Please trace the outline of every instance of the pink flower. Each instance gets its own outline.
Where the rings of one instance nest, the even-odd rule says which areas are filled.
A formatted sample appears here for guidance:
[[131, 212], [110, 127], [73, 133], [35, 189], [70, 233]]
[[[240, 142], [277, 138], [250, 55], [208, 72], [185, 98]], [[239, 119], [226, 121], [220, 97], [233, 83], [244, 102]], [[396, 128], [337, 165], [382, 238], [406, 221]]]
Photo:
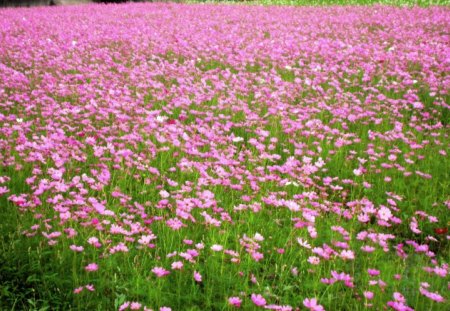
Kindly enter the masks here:
[[400, 293], [398, 292], [394, 292], [393, 296], [394, 300], [395, 300], [399, 302], [405, 303], [406, 301], [405, 297]]
[[315, 298], [310, 298], [312, 299], [307, 298], [303, 300], [303, 305], [311, 311], [324, 311], [326, 310], [322, 306], [317, 303], [317, 299]]
[[94, 237], [90, 237], [88, 240], [88, 242], [90, 245], [94, 245], [98, 243], [99, 243], [99, 242], [98, 238]]
[[165, 199], [171, 196], [170, 195], [166, 190], [161, 190], [159, 193], [161, 197]]
[[354, 169], [353, 171], [354, 175], [359, 176], [363, 174], [363, 170], [362, 172], [361, 168], [357, 168], [359, 169]]
[[174, 270], [181, 270], [183, 267], [183, 263], [180, 261], [175, 261], [177, 262], [173, 262], [171, 265], [171, 268]]
[[137, 302], [131, 302], [130, 309], [133, 310], [140, 310], [142, 306], [143, 305]]
[[230, 297], [228, 300], [229, 304], [234, 306], [235, 307], [239, 308], [241, 306], [242, 300], [238, 297]]
[[341, 251], [340, 257], [345, 260], [351, 260], [355, 259], [354, 252], [350, 250], [345, 250]]
[[254, 251], [254, 252], [251, 253], [252, 258], [256, 261], [261, 261], [259, 260], [263, 259], [264, 255], [262, 253]]
[[291, 306], [287, 305], [282, 306], [273, 304], [269, 305], [266, 305], [264, 308], [267, 310], [285, 311], [291, 311], [294, 309]]
[[186, 226], [177, 218], [173, 218], [168, 220], [167, 219], [166, 223], [170, 228], [174, 230], [179, 230], [181, 227]]
[[143, 245], [147, 245], [153, 240], [157, 238], [154, 234], [150, 234], [148, 235], [143, 235], [138, 239], [138, 243]]
[[70, 248], [73, 251], [78, 252], [82, 252], [84, 251], [84, 247], [83, 246], [71, 245]]
[[392, 216], [390, 209], [384, 206], [382, 206], [378, 211], [378, 218], [385, 221], [389, 221]]
[[439, 302], [444, 302], [445, 300], [440, 294], [435, 292], [431, 292], [426, 289], [426, 288], [430, 286], [426, 283], [422, 283], [420, 289], [419, 287], [419, 292], [424, 296], [434, 301]]
[[167, 270], [161, 267], [154, 267], [151, 271], [158, 277], [163, 277], [171, 273]]
[[266, 305], [266, 301], [263, 296], [262, 296], [259, 294], [252, 294], [251, 297], [252, 302], [257, 306], [262, 306]]
[[375, 269], [368, 269], [368, 274], [371, 276], [376, 276], [380, 275], [380, 271]]
[[98, 270], [98, 265], [95, 263], [91, 263], [89, 264], [85, 267], [85, 270], [88, 272], [93, 272]]
[[1, 188], [0, 186], [0, 195], [1, 195], [5, 194], [9, 192], [9, 190], [6, 186], [2, 186]]
[[370, 291], [364, 291], [364, 293], [363, 293], [365, 298], [368, 300], [369, 300], [373, 299], [374, 295], [374, 293]]
[[376, 250], [375, 249], [375, 248], [371, 246], [367, 245], [365, 245], [361, 247], [361, 250], [365, 252], [370, 253]]
[[219, 251], [223, 250], [223, 246], [221, 245], [215, 244], [211, 246], [211, 250], [218, 252]]
[[388, 301], [386, 305], [397, 311], [413, 311], [415, 310], [411, 308], [406, 305], [402, 302], [394, 301]]
[[260, 241], [258, 242], [264, 241], [264, 237], [260, 234], [259, 233], [255, 233], [254, 237], [252, 238], [256, 241]]
[[118, 310], [121, 311], [128, 309], [130, 305], [130, 303], [131, 302], [127, 301], [125, 302], [121, 305], [120, 306]]
[[202, 277], [200, 273], [196, 271], [195, 270], [193, 276], [195, 281], [198, 282], [202, 282]]
[[316, 256], [311, 256], [308, 258], [308, 262], [313, 265], [318, 265], [320, 262], [320, 258]]

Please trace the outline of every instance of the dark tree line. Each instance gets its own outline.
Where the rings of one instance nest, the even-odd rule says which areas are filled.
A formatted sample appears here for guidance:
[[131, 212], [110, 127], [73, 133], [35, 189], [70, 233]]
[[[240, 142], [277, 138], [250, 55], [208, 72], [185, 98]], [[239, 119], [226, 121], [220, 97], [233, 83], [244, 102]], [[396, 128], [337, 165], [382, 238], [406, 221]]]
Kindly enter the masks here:
[[[0, 0], [0, 7], [13, 6], [27, 6], [48, 5], [59, 5], [61, 2], [61, 0]], [[151, 2], [162, 1], [160, 0], [154, 0], [156, 1], [150, 0], [91, 0], [91, 2], [98, 3], [113, 3], [136, 2]], [[172, 2], [180, 2], [180, 0], [176, 0]], [[82, 2], [84, 1], [79, 1]]]

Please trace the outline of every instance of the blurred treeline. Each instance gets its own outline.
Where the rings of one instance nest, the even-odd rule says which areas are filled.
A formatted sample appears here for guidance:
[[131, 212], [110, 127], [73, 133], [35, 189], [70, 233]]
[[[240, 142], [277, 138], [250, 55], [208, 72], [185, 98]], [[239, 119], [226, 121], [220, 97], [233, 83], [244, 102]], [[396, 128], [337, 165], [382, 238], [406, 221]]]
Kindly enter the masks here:
[[[35, 6], [54, 5], [76, 4], [87, 3], [112, 3], [135, 2], [168, 2], [170, 1], [164, 0], [0, 0], [0, 7], [18, 7], [22, 6], [27, 7]], [[171, 0], [170, 2], [183, 2], [182, 0]]]

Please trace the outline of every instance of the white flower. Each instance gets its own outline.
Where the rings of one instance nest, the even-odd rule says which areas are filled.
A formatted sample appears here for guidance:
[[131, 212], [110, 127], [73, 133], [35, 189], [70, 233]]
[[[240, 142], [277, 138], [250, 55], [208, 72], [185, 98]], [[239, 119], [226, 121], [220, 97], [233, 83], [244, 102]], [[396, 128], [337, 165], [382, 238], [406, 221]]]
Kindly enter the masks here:
[[315, 256], [311, 256], [308, 258], [308, 262], [313, 265], [318, 265], [320, 262], [320, 258]]
[[156, 120], [158, 123], [162, 123], [166, 121], [168, 118], [165, 116], [158, 116], [157, 115]]
[[164, 199], [169, 197], [171, 195], [165, 190], [161, 190], [159, 193], [162, 198], [164, 198]]
[[285, 201], [285, 206], [291, 211], [296, 212], [300, 210], [300, 206], [295, 202], [290, 200], [286, 200], [288, 201]]
[[263, 241], [264, 239], [264, 238], [261, 234], [257, 233], [254, 235], [254, 240], [257, 241]]
[[420, 102], [415, 102], [412, 104], [415, 109], [423, 109], [424, 107], [424, 105]]
[[181, 270], [183, 267], [183, 263], [180, 261], [175, 261], [177, 262], [173, 262], [171, 265], [171, 268], [174, 270]]
[[391, 210], [386, 207], [382, 206], [378, 211], [378, 215], [379, 219], [386, 221], [388, 221], [392, 216]]
[[362, 170], [358, 168], [359, 169], [354, 169], [353, 172], [356, 176], [358, 176], [362, 175]]
[[211, 250], [215, 251], [217, 252], [222, 250], [224, 248], [222, 247], [224, 246], [215, 244], [211, 246]]
[[18, 123], [22, 123], [23, 121], [23, 119], [21, 118], [17, 118], [16, 121]]
[[340, 257], [343, 258], [345, 261], [346, 259], [351, 260], [355, 259], [355, 257], [353, 251], [349, 250], [343, 250], [342, 252], [341, 250]]
[[310, 164], [312, 160], [312, 158], [305, 156], [303, 156], [302, 159], [303, 163], [308, 164]]
[[319, 157], [317, 161], [316, 161], [314, 165], [319, 168], [323, 167], [325, 164], [325, 163], [321, 157]]
[[304, 247], [308, 249], [312, 249], [311, 248], [310, 244], [306, 241], [300, 238], [297, 238], [297, 242], [303, 247]]
[[148, 244], [153, 240], [157, 238], [156, 237], [154, 234], [149, 234], [151, 235], [145, 235], [141, 236], [141, 237], [138, 241], [139, 244], [147, 245]]
[[240, 137], [235, 137], [231, 140], [234, 142], [240, 142], [244, 141], [244, 138]]

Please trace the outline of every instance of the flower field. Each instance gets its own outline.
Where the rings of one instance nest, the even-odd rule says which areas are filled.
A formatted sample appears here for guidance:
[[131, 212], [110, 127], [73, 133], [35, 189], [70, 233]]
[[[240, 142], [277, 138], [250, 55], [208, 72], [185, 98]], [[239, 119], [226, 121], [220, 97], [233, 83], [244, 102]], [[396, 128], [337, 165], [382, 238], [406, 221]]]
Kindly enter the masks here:
[[0, 10], [0, 233], [0, 310], [221, 310], [449, 310], [449, 196], [450, 14], [449, 7], [407, 8], [380, 6], [282, 7], [162, 4], [123, 4]]

